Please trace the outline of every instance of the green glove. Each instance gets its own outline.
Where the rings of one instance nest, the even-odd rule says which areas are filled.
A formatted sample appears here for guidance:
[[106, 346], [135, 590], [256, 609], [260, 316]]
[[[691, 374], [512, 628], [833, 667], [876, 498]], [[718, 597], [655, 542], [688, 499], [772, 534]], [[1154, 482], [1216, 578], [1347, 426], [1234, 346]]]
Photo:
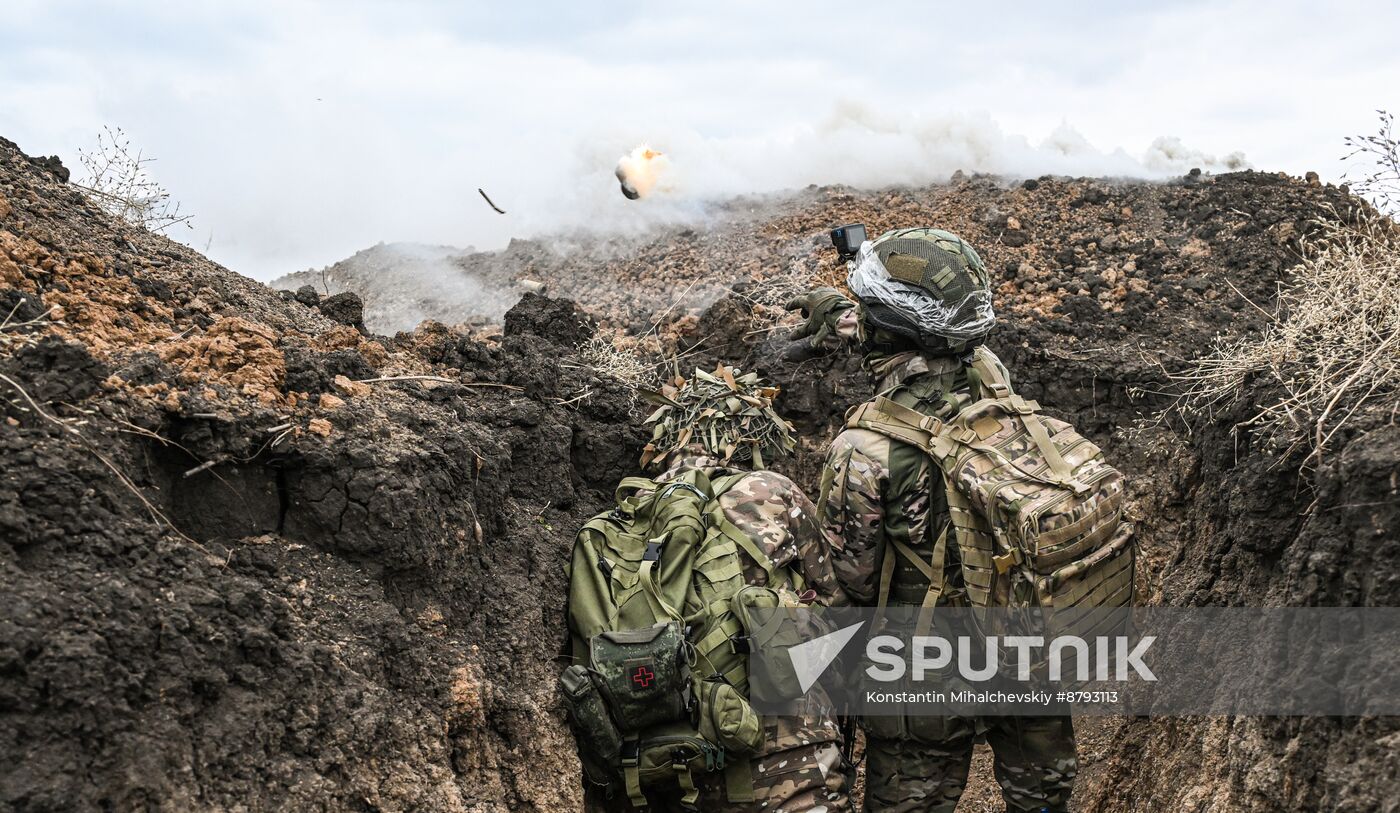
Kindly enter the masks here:
[[835, 288], [821, 287], [793, 298], [785, 306], [787, 310], [800, 310], [806, 319], [805, 323], [794, 330], [790, 335], [793, 340], [809, 337], [809, 345], [814, 348], [821, 346], [834, 331], [838, 320], [843, 312], [856, 305]]

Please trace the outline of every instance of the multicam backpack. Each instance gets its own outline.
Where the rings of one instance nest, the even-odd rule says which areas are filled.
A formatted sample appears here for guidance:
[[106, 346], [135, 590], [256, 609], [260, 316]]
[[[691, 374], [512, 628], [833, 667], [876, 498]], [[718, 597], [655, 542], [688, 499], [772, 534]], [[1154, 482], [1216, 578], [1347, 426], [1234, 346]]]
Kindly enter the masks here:
[[[1099, 448], [1065, 423], [1041, 414], [1039, 404], [1015, 395], [994, 356], [979, 346], [965, 362], [972, 395], [953, 398], [945, 421], [881, 397], [853, 409], [846, 426], [867, 429], [926, 451], [940, 468], [968, 600], [975, 607], [1014, 607], [1093, 608], [1130, 606], [1133, 594], [1134, 553], [1132, 525], [1124, 519], [1123, 477], [1106, 462]], [[922, 608], [926, 620], [943, 593], [949, 531], [945, 524], [934, 543], [929, 561], [914, 562], [931, 580]], [[886, 556], [886, 581], [894, 556]], [[912, 558], [914, 550], [898, 552]]]
[[[748, 628], [752, 609], [793, 605], [804, 586], [799, 573], [774, 566], [758, 546], [725, 518], [715, 499], [744, 475], [732, 475], [711, 481], [700, 471], [690, 471], [678, 479], [660, 483], [642, 478], [627, 478], [618, 487], [615, 509], [592, 518], [578, 533], [571, 561], [568, 612], [573, 663], [560, 676], [561, 687], [579, 743], [586, 779], [611, 791], [621, 783], [634, 807], [646, 808], [648, 790], [678, 790], [683, 805], [693, 807], [698, 800], [697, 774], [724, 770], [727, 797], [735, 803], [754, 799], [749, 757], [761, 746], [765, 731], [749, 702], [748, 647], [762, 643], [768, 631]], [[766, 587], [747, 585], [740, 550], [767, 572]]]

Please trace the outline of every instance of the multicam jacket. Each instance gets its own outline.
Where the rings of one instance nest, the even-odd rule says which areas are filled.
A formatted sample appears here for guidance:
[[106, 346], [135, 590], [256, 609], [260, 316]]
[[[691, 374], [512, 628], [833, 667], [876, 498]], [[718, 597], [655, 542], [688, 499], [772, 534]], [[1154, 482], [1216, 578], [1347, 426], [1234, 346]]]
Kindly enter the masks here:
[[[792, 480], [777, 472], [761, 470], [747, 473], [717, 499], [727, 519], [752, 539], [776, 567], [791, 567], [801, 573], [808, 587], [816, 592], [816, 603], [825, 606], [849, 604], [833, 569], [833, 538], [828, 536], [821, 523], [814, 503]], [[661, 481], [671, 480], [692, 469], [702, 470], [711, 480], [740, 471], [723, 467], [716, 459], [695, 455], [683, 457], [656, 480]], [[749, 584], [763, 585], [766, 581], [766, 573], [745, 555], [745, 579]]]
[[[929, 580], [907, 557], [894, 554], [889, 542], [897, 541], [920, 553], [928, 561], [933, 541], [950, 520], [939, 469], [923, 451], [866, 429], [854, 428], [844, 430], [831, 444], [822, 478], [819, 510], [824, 528], [840, 540], [835, 567], [838, 578], [854, 602], [871, 605], [878, 602], [885, 555], [896, 556], [888, 603], [917, 605], [924, 599]], [[952, 399], [969, 388], [964, 368], [957, 357], [905, 353], [867, 359], [867, 366], [876, 377], [878, 393], [900, 404], [931, 415], [947, 415], [953, 411]], [[958, 602], [963, 595], [955, 545], [949, 545], [945, 569], [945, 588], [940, 604]]]
[[[828, 606], [849, 604], [834, 569], [833, 539], [823, 528], [815, 505], [797, 485], [782, 474], [762, 469], [746, 474], [717, 499], [727, 519], [752, 539], [776, 566], [793, 568], [802, 574], [808, 588], [816, 593], [815, 603]], [[790, 717], [764, 717], [767, 730], [763, 753], [772, 753], [811, 743], [837, 741], [841, 735], [828, 699], [820, 692], [809, 692], [804, 713]], [[690, 469], [700, 469], [713, 480], [739, 471], [725, 468], [715, 459], [695, 455], [683, 457], [655, 480], [662, 482], [676, 478]], [[760, 586], [768, 579], [763, 570], [743, 554], [746, 581]]]

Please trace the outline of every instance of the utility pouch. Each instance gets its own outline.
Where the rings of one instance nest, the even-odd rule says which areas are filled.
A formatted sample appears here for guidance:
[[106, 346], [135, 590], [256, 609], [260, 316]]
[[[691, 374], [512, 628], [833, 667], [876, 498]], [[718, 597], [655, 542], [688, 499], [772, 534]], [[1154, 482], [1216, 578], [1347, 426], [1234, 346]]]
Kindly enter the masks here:
[[744, 631], [743, 645], [749, 654], [749, 683], [750, 697], [757, 702], [775, 703], [796, 698], [804, 694], [793, 663], [785, 650], [806, 641], [794, 615], [788, 609], [801, 606], [796, 597], [789, 591], [762, 586], [747, 586], [736, 593], [731, 600], [732, 610]]
[[699, 692], [701, 700], [701, 713], [698, 727], [702, 736], [711, 741], [719, 743], [728, 753], [744, 756], [754, 753], [762, 745], [765, 734], [761, 719], [749, 703], [736, 689], [721, 678], [715, 677], [701, 682]]
[[622, 746], [621, 736], [611, 718], [603, 699], [586, 667], [577, 664], [569, 667], [560, 675], [559, 682], [561, 691], [578, 740], [586, 776], [591, 782], [601, 785], [610, 784], [614, 768], [618, 763]]
[[625, 741], [621, 763], [624, 786], [634, 809], [645, 809], [649, 805], [644, 791], [652, 789], [673, 789], [680, 791], [679, 806], [688, 811], [698, 810], [699, 788], [696, 783], [696, 776], [724, 769], [725, 753], [719, 745], [706, 739], [687, 723], [677, 723], [649, 731], [644, 738]]
[[651, 727], [688, 718], [690, 710], [690, 670], [687, 658], [688, 645], [680, 623], [671, 621], [640, 629], [602, 632], [590, 638], [590, 667], [593, 678], [613, 712], [613, 717], [623, 735], [633, 735]]

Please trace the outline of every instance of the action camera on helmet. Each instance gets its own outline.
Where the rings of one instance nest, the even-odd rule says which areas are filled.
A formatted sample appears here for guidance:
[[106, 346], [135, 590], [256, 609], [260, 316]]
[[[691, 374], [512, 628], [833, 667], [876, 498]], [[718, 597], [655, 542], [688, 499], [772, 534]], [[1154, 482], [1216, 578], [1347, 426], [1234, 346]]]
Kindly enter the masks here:
[[837, 250], [840, 257], [843, 261], [850, 260], [858, 254], [861, 244], [867, 240], [866, 227], [862, 224], [850, 224], [831, 230], [830, 234], [833, 244]]

